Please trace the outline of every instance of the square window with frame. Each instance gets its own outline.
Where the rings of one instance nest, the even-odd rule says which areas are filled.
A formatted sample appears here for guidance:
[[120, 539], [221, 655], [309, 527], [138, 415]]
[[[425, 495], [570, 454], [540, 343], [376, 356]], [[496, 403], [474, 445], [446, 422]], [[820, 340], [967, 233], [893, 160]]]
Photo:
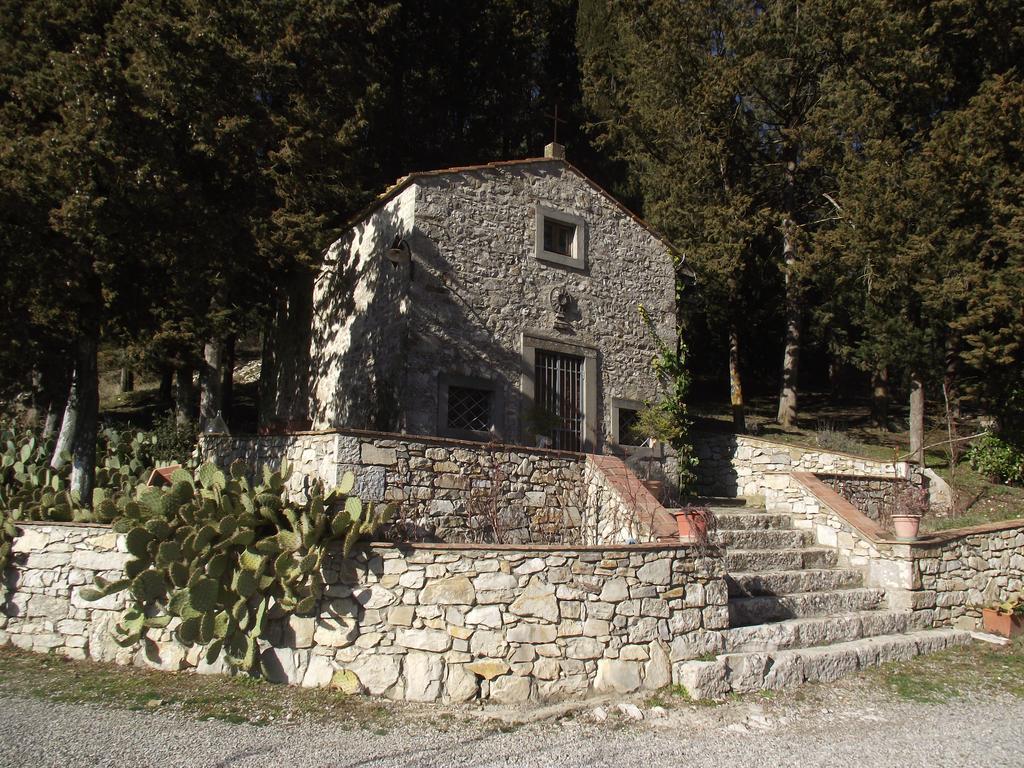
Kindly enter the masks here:
[[495, 382], [487, 379], [455, 375], [440, 375], [439, 380], [438, 421], [438, 431], [440, 435], [472, 440], [487, 439], [500, 430], [501, 399]]
[[538, 260], [579, 269], [586, 269], [586, 228], [584, 219], [576, 215], [537, 204], [535, 211], [535, 256]]
[[544, 217], [544, 250], [564, 256], [573, 257], [573, 242], [575, 238], [576, 225]]
[[645, 439], [637, 430], [639, 423], [639, 409], [628, 407], [617, 407], [617, 428], [618, 444], [626, 446], [640, 446], [644, 444]]
[[491, 421], [492, 402], [494, 393], [490, 390], [466, 386], [458, 386], [452, 385], [448, 387], [447, 428], [452, 430], [461, 431], [486, 432], [490, 429]]

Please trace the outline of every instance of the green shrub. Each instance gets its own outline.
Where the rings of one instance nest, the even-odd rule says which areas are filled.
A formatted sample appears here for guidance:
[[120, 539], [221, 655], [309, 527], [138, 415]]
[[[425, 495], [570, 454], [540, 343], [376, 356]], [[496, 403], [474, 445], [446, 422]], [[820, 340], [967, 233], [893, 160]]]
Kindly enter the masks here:
[[1024, 484], [1024, 441], [993, 434], [988, 434], [976, 440], [967, 453], [968, 462], [973, 469], [995, 481], [1010, 484]]
[[164, 417], [156, 422], [150, 434], [154, 440], [154, 444], [152, 448], [152, 456], [159, 461], [185, 465], [196, 452], [198, 430], [195, 424], [190, 422], [181, 426], [177, 423], [173, 412], [167, 412]]
[[97, 578], [94, 586], [80, 591], [85, 600], [96, 600], [120, 591], [128, 591], [128, 603], [114, 630], [116, 641], [128, 647], [144, 639], [149, 629], [168, 628], [181, 645], [205, 647], [209, 664], [222, 656], [232, 668], [249, 672], [261, 668], [258, 647], [270, 611], [279, 616], [316, 614], [324, 587], [321, 566], [328, 543], [342, 541], [342, 556], [347, 558], [359, 537], [373, 533], [394, 514], [392, 505], [376, 511], [351, 494], [355, 476], [347, 472], [340, 487], [324, 495], [320, 484], [314, 484], [307, 503], [297, 504], [286, 498], [287, 467], [279, 474], [264, 468], [262, 483], [253, 486], [246, 477], [246, 467], [237, 461], [227, 474], [210, 462], [193, 472], [175, 470], [170, 487], [138, 489], [133, 498], [119, 500], [114, 530], [126, 534], [125, 545], [131, 556], [119, 581]]

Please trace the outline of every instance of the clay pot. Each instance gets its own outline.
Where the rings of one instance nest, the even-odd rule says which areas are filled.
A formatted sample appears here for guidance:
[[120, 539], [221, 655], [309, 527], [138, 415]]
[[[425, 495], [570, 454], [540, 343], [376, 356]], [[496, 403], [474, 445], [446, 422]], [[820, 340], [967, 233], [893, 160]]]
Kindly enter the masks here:
[[983, 625], [985, 631], [1008, 638], [1013, 638], [1024, 634], [1024, 616], [1016, 614], [1007, 614], [985, 607], [982, 611]]
[[707, 538], [707, 519], [702, 515], [689, 515], [681, 512], [675, 514], [680, 539], [686, 541], [705, 542]]
[[899, 515], [894, 515], [891, 517], [896, 538], [906, 540], [916, 539], [918, 536], [921, 518], [919, 516]]

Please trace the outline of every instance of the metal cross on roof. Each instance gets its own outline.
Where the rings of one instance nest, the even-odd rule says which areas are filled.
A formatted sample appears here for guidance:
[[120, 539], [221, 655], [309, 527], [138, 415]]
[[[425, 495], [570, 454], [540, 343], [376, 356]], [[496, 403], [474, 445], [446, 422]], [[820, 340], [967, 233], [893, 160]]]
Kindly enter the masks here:
[[555, 103], [553, 114], [545, 113], [545, 116], [553, 119], [553, 143], [558, 144], [558, 139], [557, 133], [558, 127], [558, 123], [567, 123], [566, 120], [558, 117], [558, 105]]

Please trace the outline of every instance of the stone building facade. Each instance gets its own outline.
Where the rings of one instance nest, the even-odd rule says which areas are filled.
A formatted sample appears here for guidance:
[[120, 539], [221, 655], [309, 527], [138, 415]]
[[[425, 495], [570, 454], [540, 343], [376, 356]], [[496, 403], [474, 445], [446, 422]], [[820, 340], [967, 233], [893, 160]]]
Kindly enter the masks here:
[[656, 346], [638, 311], [642, 304], [660, 337], [671, 344], [675, 331], [675, 256], [656, 233], [549, 147], [549, 157], [409, 175], [380, 198], [330, 250], [314, 286], [308, 417], [314, 430], [354, 428], [528, 444], [544, 444], [569, 451], [604, 452], [629, 441], [626, 428], [641, 402], [657, 395], [651, 364]]

